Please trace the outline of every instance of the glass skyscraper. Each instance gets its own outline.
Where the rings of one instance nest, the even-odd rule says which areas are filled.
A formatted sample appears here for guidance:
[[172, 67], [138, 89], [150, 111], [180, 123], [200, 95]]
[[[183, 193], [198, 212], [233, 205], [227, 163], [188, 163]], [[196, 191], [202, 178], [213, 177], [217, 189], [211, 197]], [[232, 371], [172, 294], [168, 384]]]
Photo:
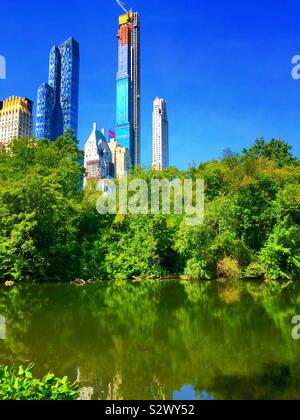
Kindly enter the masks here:
[[43, 83], [38, 91], [37, 106], [36, 133], [36, 137], [49, 139], [53, 141], [69, 129], [72, 129], [77, 137], [78, 121], [79, 80], [79, 66], [80, 62], [79, 45], [75, 38], [70, 38], [58, 47], [53, 47], [50, 53], [49, 66], [49, 78], [48, 83]]
[[140, 19], [138, 13], [130, 12], [119, 17], [119, 30], [118, 34], [119, 42], [119, 54], [117, 80], [117, 102], [116, 131], [117, 141], [124, 147], [129, 149], [130, 153], [131, 163], [132, 166], [140, 165]]

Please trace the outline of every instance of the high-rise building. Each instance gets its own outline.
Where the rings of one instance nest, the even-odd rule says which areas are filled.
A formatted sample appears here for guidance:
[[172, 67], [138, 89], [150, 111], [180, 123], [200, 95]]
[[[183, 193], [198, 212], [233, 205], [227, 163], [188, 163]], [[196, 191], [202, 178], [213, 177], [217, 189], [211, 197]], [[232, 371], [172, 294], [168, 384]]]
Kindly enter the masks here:
[[116, 139], [111, 138], [109, 143], [108, 144], [110, 148], [112, 155], [112, 160], [114, 167], [114, 177], [119, 179], [125, 176], [128, 172], [130, 168], [130, 158], [129, 151], [128, 149], [121, 146], [116, 140]]
[[117, 80], [117, 109], [116, 122], [117, 140], [123, 147], [128, 149], [130, 153], [131, 163], [132, 166], [140, 165], [140, 78], [140, 19], [139, 14], [131, 11], [119, 17], [119, 29], [118, 33], [119, 45], [119, 54]]
[[96, 122], [94, 123], [92, 132], [88, 140], [85, 145], [84, 167], [86, 171], [84, 182], [84, 188], [88, 182], [92, 180], [98, 183], [102, 180], [108, 178], [114, 177], [114, 169], [112, 160], [112, 156], [110, 148], [106, 140], [104, 129], [101, 133], [97, 128]]
[[160, 170], [164, 169], [169, 166], [169, 135], [168, 120], [167, 105], [164, 99], [161, 99], [157, 97], [154, 101], [153, 116], [153, 166], [156, 170]]
[[79, 81], [79, 67], [80, 61], [79, 44], [74, 38], [70, 38], [58, 47], [53, 47], [50, 52], [49, 69], [49, 78], [48, 83], [43, 83], [38, 91], [37, 106], [36, 131], [36, 137], [49, 139], [53, 141], [69, 129], [72, 129], [77, 137], [78, 121]]
[[15, 97], [11, 97], [3, 101], [0, 101], [0, 144], [4, 144], [14, 138], [29, 137], [32, 135], [32, 116], [33, 102], [27, 98]]

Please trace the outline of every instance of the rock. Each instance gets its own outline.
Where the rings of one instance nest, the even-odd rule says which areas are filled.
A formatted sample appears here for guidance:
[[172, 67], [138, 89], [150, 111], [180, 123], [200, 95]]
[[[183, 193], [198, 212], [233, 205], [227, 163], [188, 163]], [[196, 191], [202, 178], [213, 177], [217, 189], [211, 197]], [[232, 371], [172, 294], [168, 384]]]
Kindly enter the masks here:
[[9, 287], [7, 288], [13, 287], [15, 283], [13, 282], [15, 281], [7, 281], [4, 283], [5, 287]]
[[83, 286], [87, 283], [83, 280], [81, 279], [77, 279], [73, 282], [71, 282], [71, 284], [82, 287]]

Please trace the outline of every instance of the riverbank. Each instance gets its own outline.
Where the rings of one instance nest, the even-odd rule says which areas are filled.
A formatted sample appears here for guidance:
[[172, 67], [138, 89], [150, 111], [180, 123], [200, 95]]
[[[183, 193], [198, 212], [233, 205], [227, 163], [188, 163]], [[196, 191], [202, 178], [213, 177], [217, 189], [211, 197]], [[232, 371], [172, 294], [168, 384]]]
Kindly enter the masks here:
[[59, 281], [51, 282], [31, 281], [33, 282], [11, 281], [7, 281], [3, 283], [0, 282], [0, 286], [4, 288], [10, 289], [16, 286], [25, 286], [33, 284], [37, 285], [41, 285], [45, 284], [50, 285], [71, 285], [77, 287], [83, 287], [88, 285], [103, 284], [117, 284], [115, 285], [126, 283], [138, 284], [145, 283], [151, 284], [152, 283], [169, 283], [173, 282], [198, 284], [199, 283], [211, 283], [236, 285], [238, 286], [242, 283], [251, 283], [259, 285], [263, 284], [267, 285], [272, 284], [286, 285], [295, 283], [299, 280], [288, 280], [284, 279], [280, 280], [271, 280], [259, 278], [249, 277], [234, 279], [219, 278], [213, 279], [197, 279], [185, 276], [166, 276], [158, 278], [136, 277], [130, 280], [126, 279], [112, 280], [113, 279], [101, 280], [87, 280], [79, 279], [69, 282]]

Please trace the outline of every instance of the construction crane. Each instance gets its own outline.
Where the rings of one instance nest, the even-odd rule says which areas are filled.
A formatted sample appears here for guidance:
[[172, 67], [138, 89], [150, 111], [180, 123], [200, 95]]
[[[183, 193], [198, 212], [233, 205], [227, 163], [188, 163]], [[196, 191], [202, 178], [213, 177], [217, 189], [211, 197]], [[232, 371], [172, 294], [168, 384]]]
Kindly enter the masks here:
[[126, 12], [127, 15], [129, 13], [125, 6], [125, 5], [124, 1], [120, 0], [116, 0], [117, 4]]

